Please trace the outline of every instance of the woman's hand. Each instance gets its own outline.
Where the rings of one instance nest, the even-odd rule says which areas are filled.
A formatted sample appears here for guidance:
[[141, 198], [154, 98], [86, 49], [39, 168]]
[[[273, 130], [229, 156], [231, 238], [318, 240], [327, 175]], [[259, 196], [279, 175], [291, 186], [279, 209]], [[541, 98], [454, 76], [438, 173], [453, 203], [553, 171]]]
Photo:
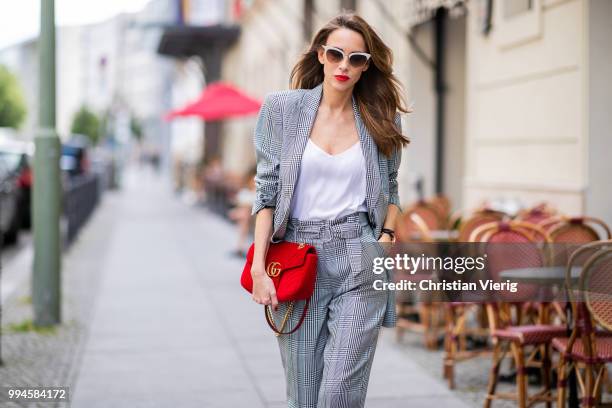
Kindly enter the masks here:
[[392, 244], [394, 241], [390, 235], [386, 233], [382, 233], [378, 240], [378, 242], [381, 246], [385, 255], [389, 255], [389, 246], [387, 245], [382, 245], [385, 244]]
[[393, 243], [394, 241], [389, 234], [385, 233], [382, 233], [378, 240], [379, 243]]
[[278, 302], [274, 284], [272, 280], [265, 272], [265, 268], [258, 268], [252, 267], [251, 272], [253, 283], [252, 299], [257, 303], [265, 305], [271, 305], [275, 312], [278, 308]]

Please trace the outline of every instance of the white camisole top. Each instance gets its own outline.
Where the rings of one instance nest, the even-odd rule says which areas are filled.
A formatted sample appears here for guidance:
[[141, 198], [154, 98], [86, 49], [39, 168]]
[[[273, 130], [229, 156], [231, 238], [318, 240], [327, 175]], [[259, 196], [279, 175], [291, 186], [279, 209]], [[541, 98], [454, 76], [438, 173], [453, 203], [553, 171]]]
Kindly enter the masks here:
[[365, 162], [359, 141], [346, 150], [338, 154], [330, 155], [309, 139], [303, 153], [298, 177], [292, 198], [290, 210], [290, 217], [302, 220], [332, 220], [357, 211], [367, 211], [366, 198], [366, 175]]

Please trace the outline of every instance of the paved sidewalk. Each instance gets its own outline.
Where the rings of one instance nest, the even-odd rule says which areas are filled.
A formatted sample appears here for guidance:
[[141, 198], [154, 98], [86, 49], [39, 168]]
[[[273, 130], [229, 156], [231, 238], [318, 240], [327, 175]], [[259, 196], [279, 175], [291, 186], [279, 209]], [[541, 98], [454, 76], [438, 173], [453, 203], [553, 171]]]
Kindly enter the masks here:
[[[276, 340], [265, 323], [260, 305], [254, 304], [238, 283], [243, 261], [228, 256], [235, 238], [232, 225], [200, 208], [190, 207], [172, 195], [168, 186], [150, 174], [132, 170], [126, 174], [123, 192], [113, 206], [114, 227], [108, 238], [107, 249], [97, 259], [102, 274], [88, 337], [72, 394], [72, 406], [77, 408], [114, 407], [284, 407], [284, 380]], [[433, 406], [462, 407], [467, 406], [447, 389], [440, 379], [432, 376], [408, 357], [405, 350], [395, 345], [392, 330], [384, 329], [380, 339], [371, 376], [367, 407], [425, 407]], [[95, 231], [85, 229], [84, 234], [95, 235]]]

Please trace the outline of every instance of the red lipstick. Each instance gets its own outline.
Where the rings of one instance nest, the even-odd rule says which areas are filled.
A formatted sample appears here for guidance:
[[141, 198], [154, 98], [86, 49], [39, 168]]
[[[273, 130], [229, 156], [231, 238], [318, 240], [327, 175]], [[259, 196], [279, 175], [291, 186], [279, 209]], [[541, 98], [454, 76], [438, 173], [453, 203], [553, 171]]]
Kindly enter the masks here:
[[335, 75], [335, 78], [339, 81], [343, 82], [348, 80], [349, 78], [348, 76], [344, 75]]

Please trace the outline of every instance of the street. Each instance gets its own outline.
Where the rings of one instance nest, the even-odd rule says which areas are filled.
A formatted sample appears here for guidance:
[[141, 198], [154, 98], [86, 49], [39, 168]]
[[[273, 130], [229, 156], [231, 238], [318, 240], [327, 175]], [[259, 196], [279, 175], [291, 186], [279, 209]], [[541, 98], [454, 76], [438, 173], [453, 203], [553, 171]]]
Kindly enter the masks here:
[[[200, 208], [189, 207], [170, 195], [170, 189], [151, 174], [130, 173], [126, 176], [125, 189], [114, 205], [115, 224], [106, 253], [98, 255], [104, 275], [100, 287], [73, 397], [73, 407], [169, 407], [279, 407], [284, 406], [284, 380], [276, 340], [265, 323], [261, 309], [238, 284], [243, 261], [229, 256], [234, 238], [234, 227]], [[410, 406], [424, 406], [443, 401], [445, 406], [463, 406], [438, 379], [431, 378], [393, 346], [393, 331], [389, 330], [382, 333], [371, 377], [368, 407], [404, 406], [410, 397]], [[82, 238], [96, 233], [89, 227]]]
[[[234, 242], [235, 226], [201, 207], [189, 205], [173, 194], [168, 180], [144, 168], [131, 167], [125, 172], [122, 191], [106, 193], [99, 207], [62, 260], [62, 324], [49, 334], [3, 330], [2, 345], [5, 366], [0, 368], [0, 386], [62, 385], [70, 387], [71, 407], [284, 407], [285, 383], [275, 337], [266, 325], [260, 305], [255, 304], [238, 283], [244, 261], [230, 255]], [[437, 374], [441, 368], [441, 353], [425, 354], [417, 337], [406, 336], [410, 343], [396, 344], [394, 329], [382, 329], [370, 380], [367, 407], [376, 407], [425, 406], [435, 403], [451, 407], [471, 406], [476, 394], [469, 392], [459, 395], [448, 390]], [[25, 240], [5, 257], [12, 270], [4, 269], [3, 288], [10, 288], [3, 312], [4, 325], [17, 324], [31, 317], [29, 294], [29, 266], [32, 255], [31, 243]]]

